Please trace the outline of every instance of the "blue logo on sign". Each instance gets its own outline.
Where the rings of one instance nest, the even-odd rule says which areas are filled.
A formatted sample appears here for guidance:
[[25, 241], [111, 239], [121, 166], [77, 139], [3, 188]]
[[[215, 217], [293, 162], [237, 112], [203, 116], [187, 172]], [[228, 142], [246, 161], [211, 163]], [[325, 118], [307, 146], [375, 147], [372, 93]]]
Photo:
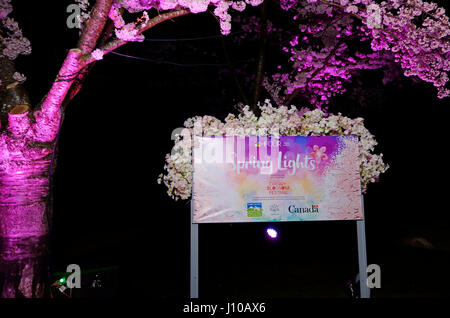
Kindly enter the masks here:
[[263, 212], [262, 203], [260, 202], [256, 202], [258, 203], [247, 203], [247, 216], [250, 217], [261, 217]]
[[258, 202], [260, 203], [247, 203], [247, 209], [253, 209], [257, 208], [258, 210], [261, 209], [262, 209], [262, 203]]

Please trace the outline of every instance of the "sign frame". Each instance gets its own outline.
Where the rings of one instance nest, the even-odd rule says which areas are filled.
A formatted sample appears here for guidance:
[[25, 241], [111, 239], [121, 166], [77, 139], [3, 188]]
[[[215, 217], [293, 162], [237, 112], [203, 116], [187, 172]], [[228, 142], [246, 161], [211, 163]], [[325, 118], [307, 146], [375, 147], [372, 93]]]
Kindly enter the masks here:
[[219, 136], [195, 137], [193, 155], [192, 197], [194, 201], [194, 223], [284, 222], [290, 221], [359, 220], [363, 219], [361, 202], [358, 198], [361, 194], [360, 160], [359, 155], [360, 149], [357, 136], [282, 136], [276, 139], [257, 136]]

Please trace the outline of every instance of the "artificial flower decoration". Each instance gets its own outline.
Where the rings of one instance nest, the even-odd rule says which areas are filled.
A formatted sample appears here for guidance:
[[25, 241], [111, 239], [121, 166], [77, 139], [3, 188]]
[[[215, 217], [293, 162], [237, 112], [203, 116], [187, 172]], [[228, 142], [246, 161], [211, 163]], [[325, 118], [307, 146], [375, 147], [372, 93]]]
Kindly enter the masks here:
[[[176, 135], [175, 144], [171, 153], [166, 155], [165, 174], [159, 174], [158, 183], [164, 183], [168, 189], [167, 192], [170, 197], [176, 200], [181, 199], [187, 199], [191, 198], [193, 168], [192, 161], [192, 154], [193, 136], [271, 136], [275, 137], [284, 136], [333, 136], [350, 135], [357, 136], [359, 140], [359, 149], [360, 177], [362, 193], [366, 192], [368, 184], [379, 180], [379, 176], [387, 170], [388, 166], [383, 161], [383, 154], [374, 154], [374, 148], [377, 144], [375, 137], [364, 127], [363, 118], [352, 119], [339, 114], [335, 115], [329, 113], [327, 117], [324, 112], [318, 109], [310, 110], [305, 108], [297, 109], [294, 105], [289, 108], [285, 106], [277, 107], [272, 106], [271, 101], [267, 99], [262, 103], [258, 104], [262, 114], [258, 117], [251, 111], [249, 105], [242, 107], [240, 115], [229, 114], [223, 121], [208, 115], [195, 117], [187, 119], [184, 124], [185, 128], [180, 134]], [[315, 145], [313, 155], [319, 160], [327, 160], [326, 148]]]
[[316, 162], [320, 164], [321, 160], [327, 160], [328, 158], [328, 156], [324, 153], [326, 152], [326, 148], [325, 146], [319, 147], [318, 145], [314, 145], [313, 148], [314, 151], [310, 153], [310, 156], [316, 159]]

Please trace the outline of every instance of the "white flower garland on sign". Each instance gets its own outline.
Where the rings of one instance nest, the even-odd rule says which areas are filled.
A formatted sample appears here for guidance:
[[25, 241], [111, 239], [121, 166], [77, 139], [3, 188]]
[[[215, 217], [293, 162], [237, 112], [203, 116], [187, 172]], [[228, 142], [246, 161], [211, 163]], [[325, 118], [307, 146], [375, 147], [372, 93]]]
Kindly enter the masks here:
[[294, 106], [290, 108], [283, 106], [276, 108], [272, 106], [270, 99], [258, 105], [262, 114], [258, 117], [251, 111], [249, 106], [245, 106], [237, 117], [230, 113], [223, 122], [213, 116], [197, 116], [186, 120], [184, 124], [185, 128], [176, 134], [174, 147], [171, 154], [165, 156], [166, 163], [164, 167], [166, 174], [160, 174], [157, 180], [159, 184], [164, 183], [168, 189], [168, 195], [175, 200], [182, 199], [187, 199], [191, 197], [193, 167], [192, 162], [192, 136], [272, 136], [277, 138], [281, 136], [326, 136], [353, 135], [359, 137], [359, 154], [362, 192], [365, 193], [369, 183], [378, 181], [379, 176], [389, 168], [383, 161], [383, 154], [373, 154], [374, 148], [377, 144], [373, 136], [364, 126], [362, 118], [351, 119], [340, 114], [335, 115], [331, 114], [325, 118], [325, 113], [318, 109], [314, 110], [303, 108], [299, 110]]

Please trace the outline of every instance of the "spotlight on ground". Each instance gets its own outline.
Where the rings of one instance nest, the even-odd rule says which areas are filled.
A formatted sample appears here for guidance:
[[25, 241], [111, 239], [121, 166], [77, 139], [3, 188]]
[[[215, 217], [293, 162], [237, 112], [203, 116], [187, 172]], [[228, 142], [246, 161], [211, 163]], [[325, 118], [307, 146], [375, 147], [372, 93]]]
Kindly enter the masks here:
[[266, 233], [269, 238], [273, 240], [277, 239], [278, 237], [278, 232], [275, 228], [271, 227], [269, 227], [266, 229]]

